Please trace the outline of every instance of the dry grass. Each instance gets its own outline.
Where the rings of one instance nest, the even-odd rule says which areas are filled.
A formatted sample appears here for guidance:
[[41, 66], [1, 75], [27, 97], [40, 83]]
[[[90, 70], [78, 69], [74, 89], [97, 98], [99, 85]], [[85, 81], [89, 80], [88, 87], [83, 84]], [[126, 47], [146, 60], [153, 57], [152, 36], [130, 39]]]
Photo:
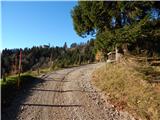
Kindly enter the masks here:
[[[142, 119], [147, 120], [160, 120], [160, 84], [158, 83], [149, 83], [148, 80], [151, 79], [150, 71], [152, 74], [153, 70], [156, 72], [160, 72], [160, 68], [159, 67], [155, 68], [150, 68], [149, 66], [140, 64], [134, 60], [132, 59], [128, 59], [118, 64], [107, 64], [94, 72], [93, 83], [94, 84], [100, 89], [105, 92], [106, 92], [110, 99], [109, 101], [113, 103], [117, 108], [122, 109], [124, 109], [130, 112], [135, 116]], [[148, 71], [148, 75], [146, 75], [147, 70]]]

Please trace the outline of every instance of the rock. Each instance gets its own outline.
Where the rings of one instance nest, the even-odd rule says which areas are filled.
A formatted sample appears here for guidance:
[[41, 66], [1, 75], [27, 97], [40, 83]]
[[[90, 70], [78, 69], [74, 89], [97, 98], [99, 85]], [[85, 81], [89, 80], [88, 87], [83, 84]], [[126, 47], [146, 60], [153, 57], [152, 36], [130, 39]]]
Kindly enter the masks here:
[[24, 106], [22, 106], [21, 109], [22, 112], [24, 110]]

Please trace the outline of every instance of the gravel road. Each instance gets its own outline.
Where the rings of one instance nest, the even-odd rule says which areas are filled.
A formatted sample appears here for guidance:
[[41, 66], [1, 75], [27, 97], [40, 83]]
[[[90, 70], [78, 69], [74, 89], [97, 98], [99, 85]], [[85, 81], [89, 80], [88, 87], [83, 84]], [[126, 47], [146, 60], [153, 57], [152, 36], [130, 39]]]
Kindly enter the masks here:
[[90, 82], [92, 73], [94, 70], [104, 64], [105, 63], [100, 63], [96, 64], [91, 64], [83, 66], [65, 69], [56, 71], [40, 76], [40, 77], [43, 81], [42, 83], [37, 85], [29, 90], [30, 93], [26, 99], [20, 104], [20, 108], [18, 112], [17, 113], [16, 119], [21, 120], [134, 120], [134, 118], [126, 112], [117, 111], [114, 107], [103, 100], [102, 96], [99, 91], [98, 91], [92, 86]]

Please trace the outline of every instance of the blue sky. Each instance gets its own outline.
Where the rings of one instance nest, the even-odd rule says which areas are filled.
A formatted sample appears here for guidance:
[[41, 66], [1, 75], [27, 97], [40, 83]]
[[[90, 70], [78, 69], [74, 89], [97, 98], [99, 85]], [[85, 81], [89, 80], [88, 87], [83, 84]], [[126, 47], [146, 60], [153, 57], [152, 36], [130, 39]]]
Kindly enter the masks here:
[[51, 43], [49, 44], [52, 46], [63, 46], [65, 41], [69, 47], [71, 43], [75, 42], [79, 43], [81, 42], [85, 42], [90, 39], [90, 37], [86, 38], [82, 38], [78, 36], [74, 30], [71, 15], [70, 13], [72, 8], [78, 3], [75, 1], [66, 1], [68, 2], [62, 1], [57, 2], [53, 1], [47, 2], [41, 1], [37, 2], [2, 2], [1, 6], [2, 14], [1, 12], [2, 22], [2, 44], [1, 49], [8, 48], [23, 48], [27, 47], [31, 48], [33, 46], [37, 46], [47, 44]]

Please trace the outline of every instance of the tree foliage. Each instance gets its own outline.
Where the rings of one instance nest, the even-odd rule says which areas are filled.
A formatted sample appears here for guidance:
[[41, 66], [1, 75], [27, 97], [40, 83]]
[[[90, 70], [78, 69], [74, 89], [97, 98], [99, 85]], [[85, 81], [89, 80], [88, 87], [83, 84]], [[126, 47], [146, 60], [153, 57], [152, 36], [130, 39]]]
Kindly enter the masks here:
[[155, 6], [154, 2], [149, 1], [145, 2], [146, 1], [141, 2], [133, 1], [132, 2], [126, 1], [80, 1], [79, 0], [78, 5], [75, 6], [71, 12], [71, 15], [73, 19], [73, 23], [76, 31], [78, 35], [82, 36], [87, 34], [91, 34], [95, 32], [95, 30], [99, 32], [103, 32], [105, 30], [116, 28], [120, 28], [124, 26], [126, 24], [130, 24], [134, 23], [134, 22], [144, 18], [151, 10], [153, 8], [158, 8], [158, 6]]
[[[83, 37], [87, 35], [91, 35], [96, 34], [96, 45], [97, 49], [98, 49], [105, 53], [112, 50], [115, 46], [119, 46], [126, 43], [132, 46], [136, 45], [142, 49], [148, 49], [147, 44], [153, 44], [149, 47], [156, 45], [156, 50], [159, 45], [160, 48], [159, 41], [159, 37], [160, 39], [159, 32], [160, 11], [160, 7], [159, 2], [151, 1], [84, 1], [79, 1], [78, 4], [73, 9], [71, 13], [73, 20], [74, 27], [77, 34]], [[138, 43], [143, 43], [145, 47], [141, 47]]]

